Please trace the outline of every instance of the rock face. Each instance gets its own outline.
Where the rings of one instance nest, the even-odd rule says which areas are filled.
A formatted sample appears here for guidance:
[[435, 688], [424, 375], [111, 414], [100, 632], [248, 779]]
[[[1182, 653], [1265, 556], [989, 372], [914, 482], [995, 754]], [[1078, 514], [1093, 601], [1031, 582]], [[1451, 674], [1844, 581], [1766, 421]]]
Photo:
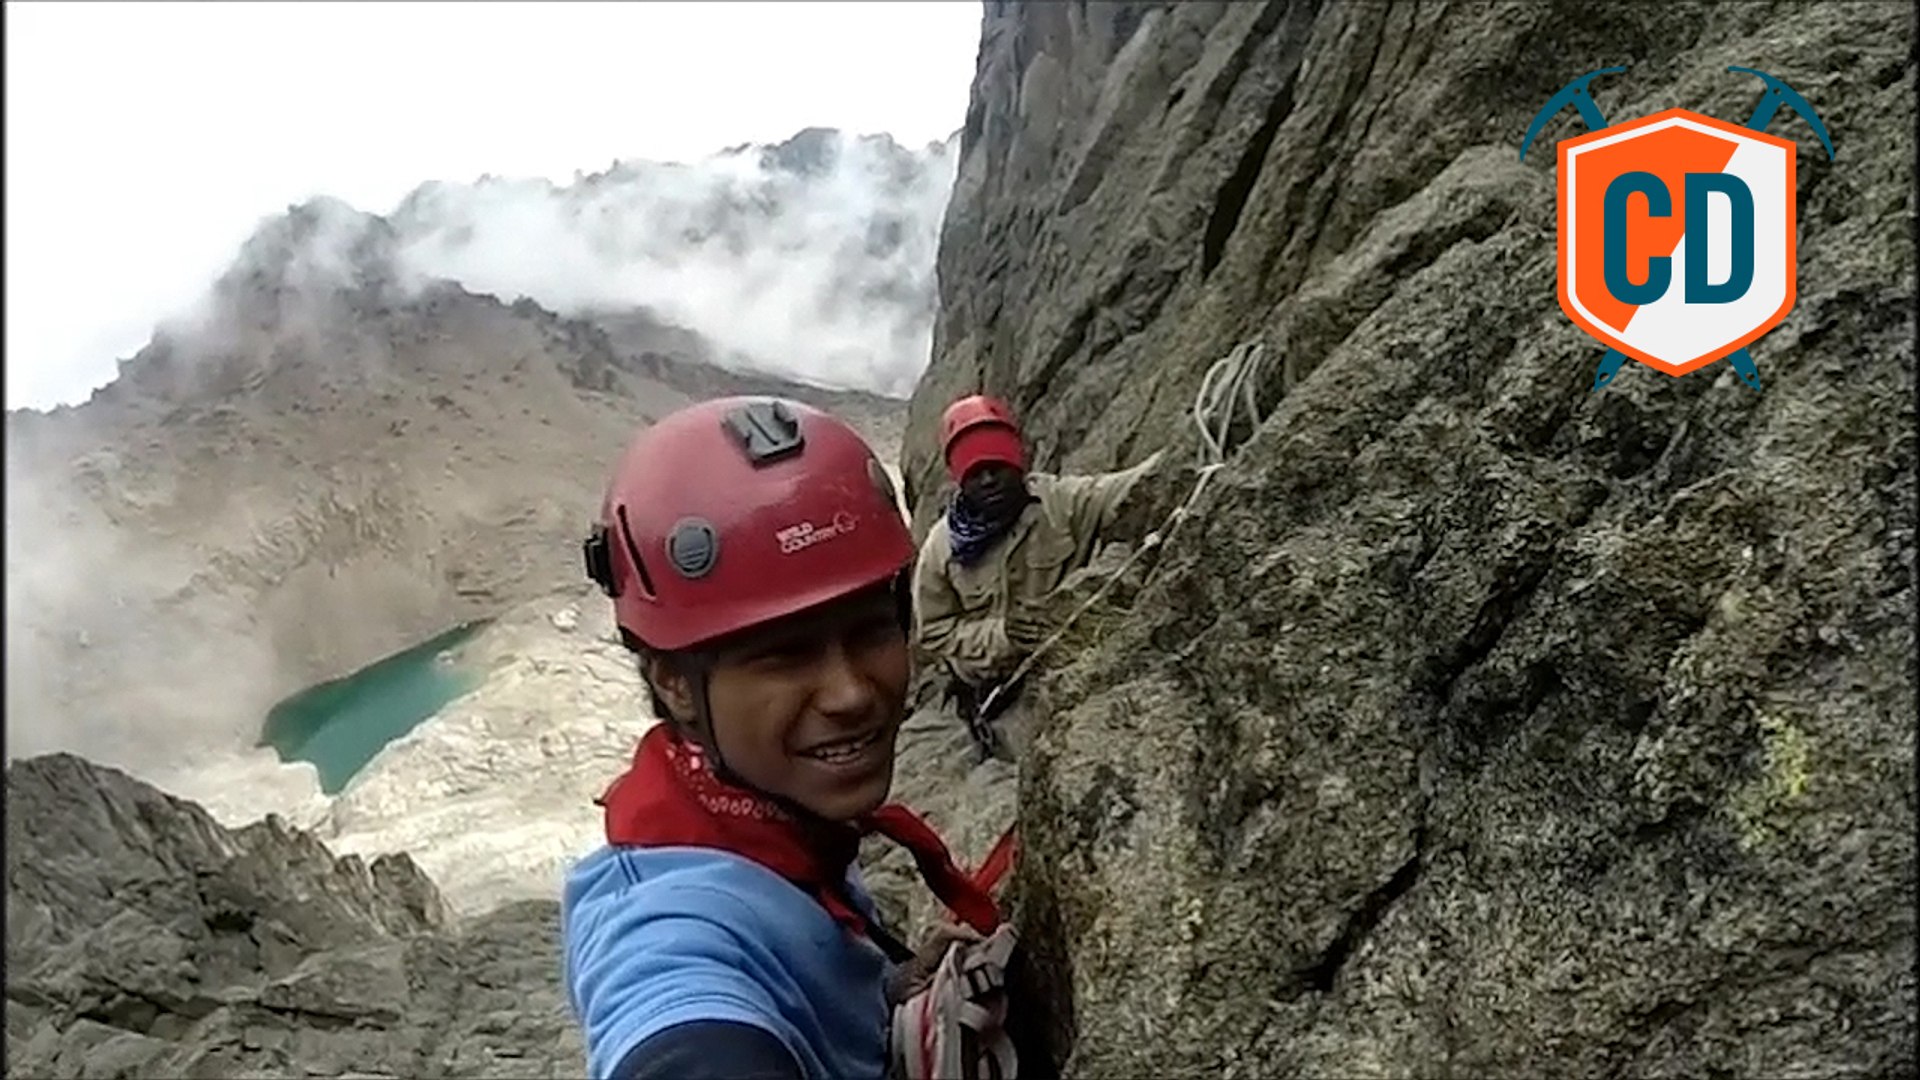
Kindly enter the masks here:
[[439, 891], [406, 857], [336, 859], [319, 841], [272, 818], [239, 831], [225, 830], [199, 809], [120, 773], [65, 754], [18, 762], [7, 769], [7, 1055], [9, 1075], [54, 1077], [580, 1076], [585, 1065], [559, 981], [557, 905], [550, 901], [511, 904], [457, 928], [449, 925]]
[[[936, 416], [952, 395], [982, 387], [1009, 396], [1028, 421], [1042, 466], [1092, 470], [1197, 450], [1188, 412], [1207, 366], [1242, 341], [1266, 346], [1252, 382], [1262, 421], [1233, 428], [1234, 454], [1112, 629], [1039, 682], [1045, 720], [1019, 782], [1025, 852], [1017, 881], [1036, 1010], [1052, 1020], [1035, 1060], [1074, 1076], [1906, 1075], [1915, 1071], [1913, 11], [1905, 4], [1368, 4], [1277, 0], [1258, 4], [990, 5], [941, 260], [935, 357], [912, 403], [905, 467], [920, 528], [936, 510]], [[1569, 109], [1522, 163], [1516, 151], [1533, 113], [1574, 76], [1622, 63], [1593, 89], [1614, 120], [1677, 106], [1742, 121], [1763, 89], [1729, 64], [1772, 71], [1815, 103], [1839, 150], [1831, 163], [1806, 123], [1783, 110], [1768, 129], [1800, 143], [1798, 306], [1753, 348], [1765, 390], [1748, 390], [1723, 365], [1675, 380], [1633, 363], [1604, 392], [1588, 392], [1602, 349], [1570, 325], [1556, 303], [1554, 141], [1585, 130]], [[1192, 471], [1163, 483], [1164, 514]]]
[[[1915, 1069], [1913, 12], [1895, 4], [1349, 4], [991, 5], [940, 261], [935, 357], [912, 406], [903, 464], [920, 526], [938, 503], [933, 420], [954, 393], [985, 387], [1016, 401], [1047, 468], [1101, 469], [1169, 451], [1128, 516], [1150, 528], [1195, 481], [1190, 409], [1209, 363], [1243, 341], [1266, 347], [1249, 380], [1259, 419], [1229, 429], [1232, 456], [1164, 550], [1149, 556], [1031, 686], [1038, 737], [1019, 767], [1023, 1020], [1036, 1017], [1024, 1076], [1910, 1075]], [[23, 1075], [579, 1075], [582, 1063], [560, 989], [554, 905], [520, 901], [462, 922], [409, 859], [343, 860], [273, 820], [237, 832], [121, 774], [58, 755], [8, 771], [8, 1065]], [[180, 590], [210, 560], [278, 588], [402, 545], [379, 525], [446, 511], [500, 536], [499, 470], [519, 461], [550, 486], [575, 449], [634, 420], [620, 386], [665, 370], [587, 325], [448, 291], [400, 318], [251, 325], [271, 347], [208, 352], [221, 395], [183, 397], [162, 363], [85, 412], [9, 421], [9, 496], [19, 448], [69, 465], [97, 517], [189, 539], [156, 597], [250, 607], [261, 593]], [[1829, 163], [1802, 121], [1782, 114], [1770, 129], [1800, 142], [1799, 304], [1754, 350], [1766, 387], [1756, 395], [1722, 369], [1670, 380], [1634, 364], [1601, 394], [1587, 391], [1600, 350], [1556, 308], [1552, 155], [1516, 156], [1531, 113], [1574, 75], [1625, 62], [1630, 71], [1594, 85], [1616, 119], [1673, 106], [1744, 117], [1760, 89], [1728, 64], [1771, 70], [1815, 102], [1840, 151]], [[614, 655], [546, 640], [600, 631], [564, 606], [532, 608], [501, 637], [499, 709], [476, 706], [445, 728], [448, 746], [528, 739], [532, 704], [581, 679], [583, 727], [548, 731], [569, 785], [613, 769], [629, 735], [603, 716], [633, 692]], [[923, 699], [899, 784], [975, 859], [1008, 813], [1008, 768], [964, 769], [964, 747]], [[514, 765], [447, 768], [423, 731], [390, 751], [326, 827], [362, 851], [404, 846], [383, 824], [400, 793], [431, 784], [483, 801]], [[394, 387], [436, 431], [431, 465], [395, 455], [325, 370], [294, 358], [431, 358]], [[503, 605], [575, 570], [501, 556], [475, 584]], [[405, 489], [299, 456], [347, 435], [359, 466], [470, 478]], [[300, 513], [276, 480], [327, 469], [327, 491], [395, 511]], [[510, 895], [504, 851], [446, 847], [464, 889]], [[514, 411], [524, 406], [553, 429], [499, 459], [474, 453]], [[130, 634], [123, 580], [103, 573], [83, 629]], [[142, 673], [208, 660], [151, 638], [113, 644]], [[895, 914], [926, 915], [884, 856], [873, 872]], [[259, 417], [321, 410], [327, 440]], [[336, 299], [362, 305], [387, 285], [373, 273]], [[664, 332], [636, 315], [616, 332], [659, 341]], [[243, 284], [258, 305], [282, 295], [272, 278]], [[1541, 146], [1581, 130], [1569, 115], [1549, 124]], [[458, 813], [432, 824], [433, 844], [452, 844]], [[280, 461], [249, 480], [243, 450]], [[439, 344], [414, 352], [356, 335]], [[83, 546], [97, 529], [43, 532]], [[560, 507], [592, 496], [540, 487]], [[539, 843], [588, 827], [569, 816]]]

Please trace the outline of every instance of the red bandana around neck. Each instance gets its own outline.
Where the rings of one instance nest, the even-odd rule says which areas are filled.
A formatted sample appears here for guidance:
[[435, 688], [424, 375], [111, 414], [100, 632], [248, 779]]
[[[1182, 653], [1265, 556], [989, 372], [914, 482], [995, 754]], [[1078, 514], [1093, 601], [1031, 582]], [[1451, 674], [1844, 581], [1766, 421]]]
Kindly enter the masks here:
[[598, 801], [604, 807], [607, 838], [610, 845], [639, 847], [694, 846], [723, 850], [756, 861], [815, 897], [840, 924], [859, 934], [868, 935], [867, 920], [843, 897], [844, 883], [863, 834], [879, 833], [908, 849], [928, 886], [953, 914], [982, 934], [992, 934], [1002, 919], [990, 892], [1001, 858], [990, 858], [979, 877], [969, 876], [956, 866], [945, 844], [927, 823], [905, 806], [890, 803], [849, 825], [806, 824], [770, 799], [716, 777], [701, 748], [681, 738], [663, 722], [641, 737], [632, 765]]

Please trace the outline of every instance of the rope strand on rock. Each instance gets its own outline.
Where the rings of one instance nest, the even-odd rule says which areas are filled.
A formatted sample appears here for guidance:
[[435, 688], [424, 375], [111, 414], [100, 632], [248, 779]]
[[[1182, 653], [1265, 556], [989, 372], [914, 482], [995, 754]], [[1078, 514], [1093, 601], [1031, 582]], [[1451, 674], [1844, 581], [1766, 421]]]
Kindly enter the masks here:
[[1223, 464], [1227, 455], [1227, 441], [1233, 418], [1233, 404], [1237, 401], [1244, 406], [1250, 422], [1257, 428], [1261, 420], [1255, 393], [1256, 381], [1253, 377], [1258, 371], [1264, 359], [1264, 343], [1242, 343], [1210, 367], [1203, 379], [1191, 413], [1202, 438], [1203, 468]]
[[1157, 529], [1147, 534], [1119, 568], [1110, 573], [1082, 603], [1004, 679], [998, 682], [978, 707], [980, 715], [989, 716], [1000, 697], [1030, 671], [1035, 662], [1055, 645], [1084, 613], [1092, 608], [1144, 553], [1169, 542], [1198, 500], [1209, 479], [1227, 463], [1227, 443], [1236, 404], [1243, 404], [1255, 430], [1261, 423], [1255, 392], [1257, 374], [1265, 359], [1265, 344], [1244, 342], [1210, 366], [1197, 393], [1191, 415], [1200, 433], [1202, 459], [1194, 486]]

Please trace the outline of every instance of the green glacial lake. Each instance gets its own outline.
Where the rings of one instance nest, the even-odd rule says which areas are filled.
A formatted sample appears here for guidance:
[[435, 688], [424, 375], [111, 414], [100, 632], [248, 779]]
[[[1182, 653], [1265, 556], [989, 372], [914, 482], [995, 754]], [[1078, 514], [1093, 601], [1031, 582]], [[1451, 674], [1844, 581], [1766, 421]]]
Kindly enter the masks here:
[[450, 702], [478, 687], [480, 675], [438, 660], [441, 653], [465, 643], [486, 624], [477, 622], [463, 625], [423, 643], [380, 660], [348, 676], [309, 687], [274, 706], [266, 718], [259, 745], [272, 747], [284, 762], [305, 761], [316, 766], [324, 793], [335, 794], [388, 743], [402, 736]]

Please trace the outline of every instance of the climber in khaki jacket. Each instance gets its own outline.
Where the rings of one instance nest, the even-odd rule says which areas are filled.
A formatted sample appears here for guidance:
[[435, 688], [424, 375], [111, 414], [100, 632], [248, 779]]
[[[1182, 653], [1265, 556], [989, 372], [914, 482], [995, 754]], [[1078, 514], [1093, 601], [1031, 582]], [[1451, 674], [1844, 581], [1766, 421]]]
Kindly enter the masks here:
[[946, 665], [954, 684], [948, 686], [983, 753], [991, 749], [992, 734], [978, 714], [981, 701], [1053, 632], [1061, 613], [1048, 603], [1050, 595], [1072, 571], [1087, 564], [1107, 537], [1116, 511], [1137, 482], [1157, 465], [1160, 454], [1124, 471], [1078, 477], [1028, 472], [1022, 437], [1008, 407], [993, 398], [973, 396], [955, 401], [943, 416], [942, 438], [949, 475], [959, 486], [943, 517], [935, 522], [922, 545], [916, 568], [915, 609], [920, 645]]

